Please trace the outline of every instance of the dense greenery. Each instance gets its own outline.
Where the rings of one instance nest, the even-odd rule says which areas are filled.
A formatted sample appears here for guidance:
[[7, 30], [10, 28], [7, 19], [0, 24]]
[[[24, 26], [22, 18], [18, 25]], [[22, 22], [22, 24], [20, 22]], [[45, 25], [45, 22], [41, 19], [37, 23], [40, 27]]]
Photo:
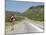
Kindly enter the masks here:
[[27, 10], [27, 11], [23, 13], [23, 16], [25, 16], [29, 18], [30, 19], [40, 21], [44, 21], [44, 6], [42, 5], [40, 6], [35, 6], [31, 7], [28, 9]]

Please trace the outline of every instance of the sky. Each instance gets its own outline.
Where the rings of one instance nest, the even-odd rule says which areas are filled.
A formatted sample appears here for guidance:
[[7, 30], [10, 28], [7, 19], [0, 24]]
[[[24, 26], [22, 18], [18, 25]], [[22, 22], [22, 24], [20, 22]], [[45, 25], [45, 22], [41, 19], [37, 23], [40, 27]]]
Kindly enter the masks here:
[[6, 0], [5, 4], [6, 2], [6, 10], [11, 11], [15, 11], [22, 12], [26, 11], [29, 7], [41, 5], [45, 4], [42, 2], [28, 2], [24, 1], [26, 2], [22, 1], [18, 1]]

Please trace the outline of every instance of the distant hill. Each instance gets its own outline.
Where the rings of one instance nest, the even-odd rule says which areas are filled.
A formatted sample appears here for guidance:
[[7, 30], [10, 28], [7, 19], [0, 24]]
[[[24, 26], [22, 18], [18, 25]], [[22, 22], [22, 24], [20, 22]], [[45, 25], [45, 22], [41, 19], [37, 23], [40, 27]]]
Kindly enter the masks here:
[[29, 18], [30, 19], [34, 20], [43, 21], [44, 19], [44, 5], [39, 5], [41, 6], [33, 6], [26, 10], [27, 11], [23, 13], [23, 16], [25, 16]]
[[20, 15], [20, 13], [18, 12], [10, 11], [6, 11], [5, 13], [6, 15], [10, 14], [8, 15], [14, 15], [12, 14], [16, 15]]

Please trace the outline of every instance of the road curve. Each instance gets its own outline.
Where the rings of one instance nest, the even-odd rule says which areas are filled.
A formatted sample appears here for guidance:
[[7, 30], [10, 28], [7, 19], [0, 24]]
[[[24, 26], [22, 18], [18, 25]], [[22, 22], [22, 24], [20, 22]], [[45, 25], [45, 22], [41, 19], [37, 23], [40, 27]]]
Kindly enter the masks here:
[[34, 21], [34, 23], [29, 19], [25, 18], [25, 20], [22, 20], [19, 25], [18, 28], [15, 28], [14, 26], [14, 31], [7, 33], [6, 34], [6, 35], [13, 34], [14, 35], [16, 33], [27, 33], [31, 32], [29, 33], [36, 32], [43, 32], [43, 25], [42, 24], [44, 23], [38, 24], [37, 25]]

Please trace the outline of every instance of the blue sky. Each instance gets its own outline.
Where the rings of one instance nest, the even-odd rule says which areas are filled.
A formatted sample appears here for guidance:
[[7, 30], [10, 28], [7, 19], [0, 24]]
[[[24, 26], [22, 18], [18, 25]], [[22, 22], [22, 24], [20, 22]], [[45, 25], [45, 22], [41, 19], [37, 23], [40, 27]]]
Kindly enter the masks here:
[[15, 11], [24, 12], [26, 10], [30, 7], [34, 6], [43, 5], [43, 3], [41, 2], [28, 2], [18, 1], [14, 1], [6, 0], [6, 10], [11, 11]]

